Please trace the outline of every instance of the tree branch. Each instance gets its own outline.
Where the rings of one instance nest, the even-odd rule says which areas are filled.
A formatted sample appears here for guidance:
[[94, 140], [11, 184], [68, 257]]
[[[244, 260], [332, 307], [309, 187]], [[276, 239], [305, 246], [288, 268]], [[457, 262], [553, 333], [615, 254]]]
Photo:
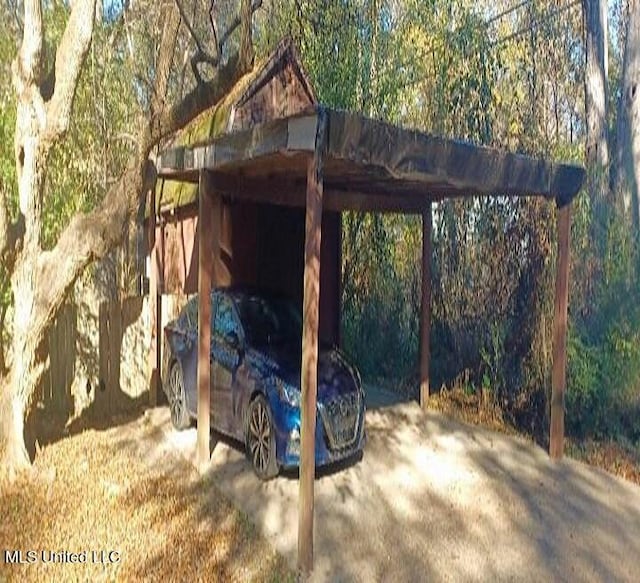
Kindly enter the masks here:
[[7, 197], [4, 185], [0, 181], [0, 261], [7, 274], [11, 272], [15, 263], [18, 250], [17, 247], [24, 234], [24, 219], [20, 220], [16, 223], [12, 223], [8, 212]]
[[195, 43], [197, 50], [196, 54], [205, 61], [215, 66], [218, 64], [218, 58], [210, 55], [206, 51], [192, 26], [180, 0], [175, 0], [175, 3], [179, 11], [182, 21], [185, 25], [193, 42]]
[[21, 6], [19, 2], [14, 0], [8, 0], [6, 4], [12, 15], [15, 22], [15, 24], [12, 28], [12, 32], [14, 32], [17, 38], [23, 38], [24, 25], [23, 21], [20, 15], [20, 10]]
[[213, 38], [214, 44], [216, 48], [216, 55], [219, 60], [222, 45], [220, 43], [218, 30], [215, 15], [215, 0], [211, 0], [209, 11], [209, 20], [211, 27]]
[[239, 19], [238, 27], [240, 25], [239, 64], [240, 68], [246, 73], [253, 67], [255, 56], [252, 40], [252, 33], [251, 29], [253, 12], [262, 6], [262, 0], [256, 0], [254, 4], [251, 0], [241, 0], [240, 10], [240, 14], [227, 30], [220, 42], [224, 44], [230, 33], [236, 27], [235, 22]]
[[166, 94], [177, 38], [180, 22], [180, 12], [174, 5], [168, 8], [169, 14], [164, 26], [161, 39], [156, 70], [156, 74], [152, 96], [152, 106], [151, 110], [152, 116], [160, 112], [164, 109]]
[[68, 129], [74, 97], [81, 69], [92, 39], [95, 16], [96, 0], [74, 0], [71, 13], [56, 54], [55, 65], [55, 78], [53, 95], [47, 105], [47, 126], [43, 137], [46, 143], [52, 143]]
[[[160, 140], [186, 125], [202, 112], [214, 105], [230, 92], [236, 83], [253, 65], [253, 47], [251, 41], [251, 12], [250, 0], [242, 0], [240, 51], [231, 56], [227, 62], [219, 67], [214, 77], [206, 83], [200, 84], [181, 101], [172, 107], [152, 114], [143, 130], [138, 150], [132, 157], [126, 170], [120, 178], [107, 192], [101, 204], [93, 211], [84, 215], [76, 215], [62, 233], [54, 249], [42, 252], [39, 257], [37, 267], [38, 272], [36, 302], [31, 325], [35, 330], [45, 330], [58, 312], [76, 279], [90, 263], [103, 257], [121, 242], [125, 227], [137, 212], [141, 201], [148, 191], [155, 186], [155, 167], [148, 159], [150, 151]], [[163, 45], [167, 47], [172, 43], [168, 42]]]
[[[263, 6], [263, 0], [255, 0], [251, 3], [248, 1], [242, 0], [240, 12], [238, 16], [232, 21], [227, 29], [223, 34], [219, 41], [219, 46], [222, 47], [237, 28], [243, 23], [248, 23], [249, 27], [249, 38], [251, 34], [251, 15]], [[247, 9], [250, 5], [250, 13], [247, 15]], [[241, 37], [246, 36], [241, 33]], [[250, 18], [247, 20], [247, 16]]]
[[[222, 48], [238, 27], [244, 22], [248, 22], [249, 44], [247, 45], [245, 40], [245, 52], [249, 61], [253, 64], [253, 50], [250, 37], [251, 33], [250, 27], [252, 14], [262, 6], [262, 0], [255, 0], [252, 2], [242, 2], [240, 12], [225, 31], [220, 39], [218, 39], [218, 33], [213, 16], [213, 1], [210, 10], [209, 15], [215, 43], [216, 47], [216, 56], [210, 55], [204, 48], [187, 17], [180, 0], [175, 0], [183, 20], [196, 46], [196, 50], [192, 57], [190, 62], [193, 74], [199, 84], [203, 82], [197, 66], [202, 63], [207, 63], [214, 67], [218, 66], [222, 52]], [[241, 44], [246, 36], [241, 30]], [[247, 53], [250, 48], [251, 54]], [[242, 47], [240, 53], [243, 54]]]
[[141, 152], [133, 156], [127, 169], [109, 190], [99, 207], [87, 214], [75, 216], [60, 236], [54, 249], [42, 252], [37, 263], [38, 275], [37, 279], [38, 285], [36, 296], [37, 305], [33, 312], [34, 320], [31, 325], [37, 330], [41, 324], [45, 330], [47, 323], [51, 322], [59, 310], [77, 278], [89, 264], [104, 256], [121, 242], [124, 230], [130, 219], [137, 209], [138, 193], [148, 191], [155, 184], [155, 169], [152, 163], [146, 159], [147, 154]]
[[631, 0], [628, 5], [621, 86], [621, 90], [617, 108], [617, 137], [616, 162], [612, 170], [611, 181], [616, 202], [621, 205], [625, 212], [631, 214], [631, 223], [636, 233], [640, 227], [640, 0]]
[[177, 104], [153, 117], [148, 127], [143, 144], [156, 144], [188, 123], [204, 111], [217, 103], [232, 89], [235, 84], [250, 68], [240, 66], [240, 53], [235, 53], [226, 64], [220, 66], [213, 78], [209, 81], [199, 83]]
[[23, 39], [16, 63], [17, 67], [16, 86], [16, 90], [19, 96], [29, 85], [38, 82], [42, 67], [43, 31], [42, 16], [42, 9], [40, 0], [25, 0], [24, 5], [24, 25]]
[[[219, 102], [233, 87], [237, 81], [253, 67], [254, 59], [254, 54], [251, 36], [251, 20], [254, 8], [261, 4], [260, 0], [251, 5], [251, 0], [242, 0], [240, 15], [235, 19], [242, 23], [240, 34], [240, 50], [229, 58], [225, 64], [220, 65], [212, 79], [206, 82], [202, 81], [178, 103], [169, 109], [166, 109], [151, 117], [147, 133], [142, 141], [143, 147], [152, 147], [168, 136], [184, 126], [204, 111]], [[239, 26], [232, 23], [234, 29]]]

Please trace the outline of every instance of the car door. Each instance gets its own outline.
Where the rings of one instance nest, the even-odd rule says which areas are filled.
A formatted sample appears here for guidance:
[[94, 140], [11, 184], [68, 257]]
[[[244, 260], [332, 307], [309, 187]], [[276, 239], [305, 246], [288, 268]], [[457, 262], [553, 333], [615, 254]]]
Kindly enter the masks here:
[[233, 389], [236, 372], [240, 364], [242, 352], [242, 332], [238, 317], [232, 301], [227, 295], [219, 294], [214, 302], [215, 312], [211, 345], [211, 415], [214, 428], [225, 433], [233, 435], [236, 429], [235, 414], [233, 407]]

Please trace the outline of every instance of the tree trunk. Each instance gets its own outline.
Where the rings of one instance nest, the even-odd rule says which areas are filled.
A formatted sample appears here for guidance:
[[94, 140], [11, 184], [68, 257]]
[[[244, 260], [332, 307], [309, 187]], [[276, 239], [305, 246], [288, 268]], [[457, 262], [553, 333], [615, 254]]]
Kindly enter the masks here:
[[[600, 231], [606, 226], [609, 154], [608, 143], [607, 108], [607, 87], [608, 65], [607, 36], [607, 4], [605, 0], [583, 0], [583, 9], [585, 22], [586, 40], [585, 101], [587, 126], [586, 159], [588, 174], [588, 187], [592, 208], [593, 225]], [[597, 232], [599, 242], [603, 233]]]
[[41, 348], [45, 331], [37, 312], [42, 310], [42, 304], [36, 300], [38, 285], [38, 262], [42, 253], [40, 242], [42, 227], [42, 209], [45, 173], [49, 148], [42, 146], [42, 133], [43, 123], [36, 115], [37, 105], [29, 91], [19, 95], [16, 115], [15, 150], [18, 181], [19, 213], [25, 223], [19, 252], [10, 279], [14, 302], [12, 349], [13, 361], [3, 389], [4, 412], [5, 418], [2, 428], [5, 445], [5, 465], [10, 475], [30, 464], [24, 440], [24, 420], [30, 410], [45, 369], [44, 356]]
[[[15, 331], [12, 342], [13, 360], [8, 376], [3, 381], [2, 394], [3, 438], [6, 447], [4, 464], [11, 474], [29, 465], [30, 461], [27, 452], [24, 439], [24, 422], [31, 407], [44, 371], [44, 363], [36, 361], [37, 355], [42, 353], [35, 348], [29, 325], [25, 327], [16, 326], [19, 320], [16, 316], [14, 320]], [[13, 288], [22, 292], [29, 285], [25, 282], [21, 282]], [[28, 304], [28, 300], [21, 304]]]
[[32, 408], [41, 382], [48, 365], [45, 347], [46, 335], [76, 279], [91, 262], [104, 256], [122, 240], [124, 230], [137, 211], [146, 193], [155, 186], [155, 169], [148, 159], [151, 148], [226, 96], [241, 76], [252, 68], [254, 55], [251, 40], [251, 15], [261, 5], [261, 1], [241, 0], [240, 16], [230, 24], [227, 34], [240, 27], [240, 49], [219, 66], [212, 79], [206, 82], [200, 79], [196, 87], [181, 101], [169, 108], [164, 101], [180, 19], [175, 6], [162, 36], [150, 116], [141, 118], [139, 125], [139, 147], [119, 181], [110, 188], [100, 205], [92, 213], [75, 215], [62, 233], [53, 250], [41, 250], [43, 196], [48, 155], [53, 145], [62, 138], [69, 125], [76, 86], [92, 37], [96, 0], [76, 0], [56, 54], [53, 94], [45, 101], [40, 88], [44, 78], [42, 53], [43, 39], [41, 0], [24, 0], [24, 35], [19, 54], [13, 64], [13, 82], [17, 98], [15, 150], [19, 200], [19, 219], [14, 225], [9, 222], [4, 192], [0, 189], [0, 258], [11, 256], [10, 264], [3, 265], [9, 273], [14, 300], [12, 359], [10, 369], [4, 377], [0, 376], [0, 452], [4, 457], [2, 468], [12, 474], [30, 464], [24, 440], [24, 422]]
[[616, 171], [613, 182], [616, 200], [621, 202], [626, 216], [631, 215], [634, 235], [640, 230], [640, 199], [639, 195], [640, 181], [640, 0], [629, 0], [621, 91], [618, 107], [617, 130]]
[[0, 377], [0, 415], [1, 425], [0, 429], [4, 438], [2, 445], [4, 458], [1, 468], [7, 472], [10, 479], [14, 478], [17, 471], [21, 471], [30, 467], [30, 460], [25, 446], [24, 435], [24, 419], [25, 403], [16, 395], [12, 391], [12, 383], [10, 377]]

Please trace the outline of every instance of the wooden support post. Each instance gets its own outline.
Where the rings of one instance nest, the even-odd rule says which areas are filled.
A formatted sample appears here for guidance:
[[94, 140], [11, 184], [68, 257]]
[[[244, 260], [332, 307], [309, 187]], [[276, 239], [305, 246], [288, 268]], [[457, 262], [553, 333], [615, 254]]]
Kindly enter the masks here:
[[149, 241], [150, 272], [149, 277], [149, 292], [151, 339], [148, 360], [148, 380], [149, 406], [156, 407], [158, 398], [158, 389], [160, 385], [162, 332], [161, 319], [161, 299], [159, 295], [159, 279], [158, 266], [159, 242], [156, 236], [156, 192], [154, 186], [151, 190], [150, 202], [149, 229], [148, 237]]
[[157, 340], [155, 357], [156, 361], [156, 381], [154, 385], [155, 391], [154, 402], [157, 406], [159, 391], [162, 391], [162, 365], [164, 354], [164, 340], [163, 317], [163, 298], [162, 293], [163, 289], [163, 285], [158, 275], [157, 282], [157, 288], [155, 312]]
[[551, 459], [561, 459], [563, 455], [564, 443], [564, 423], [567, 355], [566, 349], [567, 337], [569, 264], [571, 212], [570, 204], [558, 209], [557, 227], [558, 251], [555, 296], [553, 344], [552, 393], [551, 400], [550, 445], [549, 451]]
[[305, 254], [303, 300], [303, 322], [301, 380], [301, 444], [299, 490], [298, 561], [298, 568], [304, 576], [311, 573], [313, 566], [313, 533], [316, 417], [320, 279], [320, 259], [323, 185], [322, 166], [326, 136], [326, 114], [321, 111], [318, 116], [318, 123], [314, 156], [309, 160], [307, 174], [305, 235]]
[[215, 243], [218, 242], [219, 228], [215, 231], [214, 199], [220, 199], [212, 193], [210, 175], [207, 170], [201, 170], [199, 181], [199, 209], [197, 230], [198, 234], [198, 352], [197, 375], [197, 461], [199, 468], [204, 469], [210, 460], [210, 381], [211, 299], [212, 281], [215, 262]]
[[421, 294], [420, 339], [420, 405], [424, 408], [427, 404], [430, 392], [429, 376], [430, 366], [430, 339], [431, 317], [431, 261], [432, 205], [430, 201], [428, 205], [422, 212], [422, 271]]
[[337, 256], [336, 267], [337, 271], [336, 280], [337, 280], [336, 289], [337, 296], [336, 303], [336, 308], [337, 312], [336, 317], [336, 333], [335, 340], [336, 344], [339, 348], [343, 348], [342, 323], [342, 244], [343, 236], [342, 217], [342, 212], [338, 212], [337, 245]]

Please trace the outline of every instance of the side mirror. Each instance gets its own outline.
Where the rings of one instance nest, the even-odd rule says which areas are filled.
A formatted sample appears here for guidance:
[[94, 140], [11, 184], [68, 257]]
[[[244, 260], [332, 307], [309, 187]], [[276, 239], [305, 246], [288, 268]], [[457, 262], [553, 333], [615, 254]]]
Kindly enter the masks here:
[[225, 341], [232, 349], [237, 350], [241, 350], [241, 344], [240, 339], [236, 331], [232, 330], [225, 335]]

